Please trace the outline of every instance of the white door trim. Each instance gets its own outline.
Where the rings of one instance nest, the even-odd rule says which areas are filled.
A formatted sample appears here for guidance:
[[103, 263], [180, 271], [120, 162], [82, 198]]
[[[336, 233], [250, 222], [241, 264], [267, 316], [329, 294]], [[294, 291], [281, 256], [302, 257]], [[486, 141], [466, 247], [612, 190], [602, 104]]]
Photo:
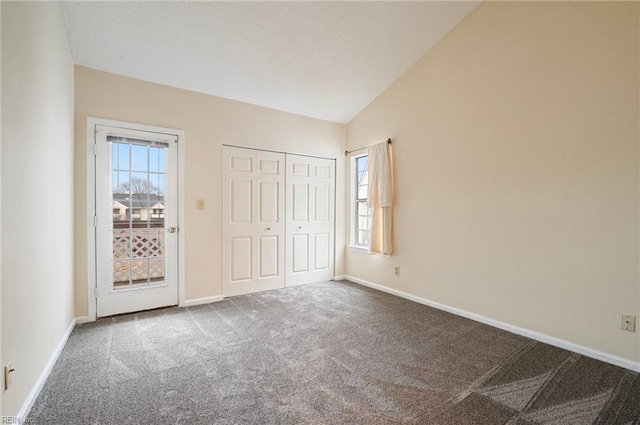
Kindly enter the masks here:
[[95, 201], [96, 197], [95, 154], [95, 131], [96, 125], [151, 132], [176, 136], [178, 140], [178, 225], [179, 229], [178, 236], [178, 306], [185, 306], [185, 236], [186, 232], [185, 207], [185, 135], [183, 130], [160, 127], [127, 122], [91, 117], [87, 117], [86, 174], [87, 189], [86, 220], [87, 242], [87, 311], [88, 321], [96, 321], [96, 305], [95, 290], [97, 282], [96, 269], [96, 229], [94, 225], [94, 218], [96, 214], [96, 208]]

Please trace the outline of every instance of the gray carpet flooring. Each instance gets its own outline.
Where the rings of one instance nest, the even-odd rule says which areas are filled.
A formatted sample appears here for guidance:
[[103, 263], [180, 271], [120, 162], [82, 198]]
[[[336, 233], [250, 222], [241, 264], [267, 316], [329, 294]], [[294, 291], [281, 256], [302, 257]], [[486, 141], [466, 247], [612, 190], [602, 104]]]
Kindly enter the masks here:
[[33, 424], [474, 424], [532, 425], [537, 424], [640, 424], [640, 381], [639, 374], [424, 306], [350, 283], [327, 282], [231, 298], [217, 303], [187, 308], [170, 308], [103, 319], [76, 327], [27, 419]]

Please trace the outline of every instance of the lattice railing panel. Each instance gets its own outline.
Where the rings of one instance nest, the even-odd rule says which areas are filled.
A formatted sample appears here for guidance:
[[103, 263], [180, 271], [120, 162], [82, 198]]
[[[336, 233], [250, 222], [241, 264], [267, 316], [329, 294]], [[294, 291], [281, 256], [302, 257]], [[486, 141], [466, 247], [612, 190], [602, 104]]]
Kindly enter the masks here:
[[114, 230], [113, 245], [113, 278], [115, 284], [128, 284], [130, 276], [133, 282], [139, 281], [156, 280], [164, 278], [165, 270], [163, 257], [165, 252], [164, 237], [164, 229], [134, 229], [130, 230]]

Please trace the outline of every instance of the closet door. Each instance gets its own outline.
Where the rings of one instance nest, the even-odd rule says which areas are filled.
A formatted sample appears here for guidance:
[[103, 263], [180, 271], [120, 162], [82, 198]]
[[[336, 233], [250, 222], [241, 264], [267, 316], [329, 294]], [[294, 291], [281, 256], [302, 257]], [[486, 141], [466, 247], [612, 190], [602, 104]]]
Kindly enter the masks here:
[[225, 297], [279, 288], [283, 288], [285, 280], [284, 259], [285, 213], [284, 209], [285, 155], [280, 153], [267, 152], [241, 148], [223, 147], [224, 164], [223, 169], [223, 292]]
[[329, 280], [334, 277], [334, 227], [335, 175], [335, 160], [323, 159], [286, 154], [286, 214], [287, 218], [286, 235], [286, 286], [291, 286]]

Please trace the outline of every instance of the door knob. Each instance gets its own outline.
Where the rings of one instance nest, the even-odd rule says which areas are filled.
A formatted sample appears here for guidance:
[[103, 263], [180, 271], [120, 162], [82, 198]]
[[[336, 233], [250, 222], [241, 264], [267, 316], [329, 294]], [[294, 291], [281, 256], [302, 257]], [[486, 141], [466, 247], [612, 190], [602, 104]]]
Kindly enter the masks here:
[[272, 229], [269, 227], [267, 227], [266, 230], [269, 231]]
[[301, 230], [302, 228], [302, 226], [298, 226], [298, 230]]
[[177, 230], [177, 228], [172, 226], [173, 227], [169, 227], [168, 230], [169, 233], [175, 233]]

